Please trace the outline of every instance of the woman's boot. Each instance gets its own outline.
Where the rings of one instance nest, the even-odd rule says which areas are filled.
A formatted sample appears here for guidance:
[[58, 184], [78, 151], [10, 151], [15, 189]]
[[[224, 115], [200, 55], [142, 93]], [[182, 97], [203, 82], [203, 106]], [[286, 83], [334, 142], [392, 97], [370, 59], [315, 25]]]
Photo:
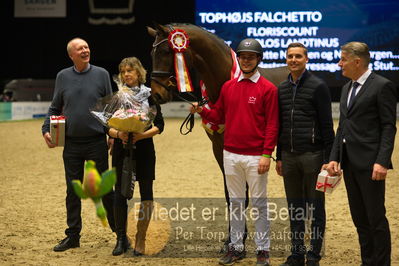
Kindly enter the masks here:
[[130, 246], [130, 244], [126, 234], [127, 216], [127, 208], [121, 207], [115, 207], [114, 210], [115, 225], [116, 229], [117, 239], [116, 245], [112, 253], [113, 256], [117, 256], [122, 254], [125, 253]]
[[137, 224], [137, 230], [135, 243], [134, 254], [136, 256], [140, 256], [145, 254], [145, 243], [147, 230], [150, 222], [153, 210], [153, 201], [142, 201], [140, 205], [140, 210], [138, 219]]

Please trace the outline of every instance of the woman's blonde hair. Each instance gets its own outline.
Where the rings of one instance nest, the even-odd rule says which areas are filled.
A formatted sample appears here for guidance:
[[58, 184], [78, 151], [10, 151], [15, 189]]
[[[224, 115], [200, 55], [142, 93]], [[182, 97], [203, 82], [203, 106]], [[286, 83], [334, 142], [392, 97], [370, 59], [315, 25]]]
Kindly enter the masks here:
[[144, 84], [146, 81], [146, 76], [147, 72], [142, 65], [139, 59], [135, 57], [129, 57], [122, 59], [122, 60], [119, 65], [119, 72], [118, 76], [120, 81], [122, 81], [122, 77], [121, 74], [122, 68], [128, 66], [132, 68], [137, 71], [138, 76], [138, 80], [139, 84]]

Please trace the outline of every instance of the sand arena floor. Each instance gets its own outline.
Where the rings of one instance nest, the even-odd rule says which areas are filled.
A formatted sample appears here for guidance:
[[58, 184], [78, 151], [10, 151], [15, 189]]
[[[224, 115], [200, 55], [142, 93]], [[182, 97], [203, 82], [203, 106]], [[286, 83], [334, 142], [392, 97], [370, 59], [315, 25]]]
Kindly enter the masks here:
[[[150, 226], [147, 243], [149, 251], [158, 255], [136, 258], [129, 256], [112, 257], [111, 253], [115, 243], [115, 236], [108, 228], [104, 228], [96, 217], [93, 202], [84, 199], [82, 208], [83, 226], [80, 248], [58, 253], [52, 251], [53, 246], [63, 238], [66, 224], [65, 209], [65, 183], [62, 159], [62, 148], [48, 149], [41, 135], [42, 120], [16, 122], [0, 122], [0, 265], [192, 265], [217, 265], [218, 254], [216, 250], [210, 252], [208, 257], [186, 257], [181, 245], [176, 244], [177, 231], [168, 219], [153, 221]], [[202, 204], [208, 198], [210, 203], [224, 198], [222, 177], [211, 151], [211, 144], [197, 119], [194, 131], [186, 136], [180, 135], [179, 130], [182, 119], [167, 119], [164, 134], [155, 137], [157, 156], [157, 178], [154, 184], [154, 193], [159, 208], [165, 205], [165, 199], [178, 199], [182, 204], [194, 198], [202, 200]], [[360, 265], [359, 246], [356, 232], [350, 217], [345, 187], [342, 183], [334, 193], [326, 195], [327, 217], [327, 229], [325, 243], [325, 255], [320, 265]], [[387, 179], [386, 202], [387, 214], [390, 224], [392, 239], [392, 265], [399, 265], [399, 221], [398, 170], [391, 170]], [[268, 194], [270, 198], [284, 199], [283, 178], [276, 176], [273, 163], [269, 175]], [[194, 235], [194, 241], [206, 246], [219, 245], [216, 239], [207, 240]], [[238, 265], [252, 265], [255, 261], [253, 252], [248, 249], [248, 256]], [[133, 239], [135, 229], [134, 216], [130, 212], [129, 234]], [[394, 166], [399, 168], [398, 141], [396, 141], [393, 159]], [[283, 263], [284, 257], [272, 256], [272, 265]], [[183, 224], [189, 228], [195, 228], [197, 221], [188, 221]], [[222, 223], [215, 229], [223, 231], [226, 225]], [[138, 191], [135, 191], [135, 197], [131, 203], [137, 202]]]

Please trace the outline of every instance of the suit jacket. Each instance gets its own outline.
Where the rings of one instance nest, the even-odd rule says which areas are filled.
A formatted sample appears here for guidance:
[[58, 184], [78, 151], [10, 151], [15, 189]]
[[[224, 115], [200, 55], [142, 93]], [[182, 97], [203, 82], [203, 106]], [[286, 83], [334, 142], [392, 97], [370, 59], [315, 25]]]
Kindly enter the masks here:
[[[349, 163], [355, 169], [372, 171], [375, 162], [387, 168], [392, 168], [391, 156], [394, 148], [394, 142], [396, 131], [396, 115], [397, 91], [394, 84], [387, 79], [372, 72], [357, 94], [352, 105], [348, 109], [347, 105], [348, 93], [351, 87], [351, 81], [344, 85], [342, 89], [340, 103], [340, 115], [339, 124], [330, 157], [330, 161], [336, 161], [341, 162], [341, 168], [345, 170], [345, 165]], [[347, 157], [347, 161], [342, 161], [343, 141], [345, 138], [345, 148]]]

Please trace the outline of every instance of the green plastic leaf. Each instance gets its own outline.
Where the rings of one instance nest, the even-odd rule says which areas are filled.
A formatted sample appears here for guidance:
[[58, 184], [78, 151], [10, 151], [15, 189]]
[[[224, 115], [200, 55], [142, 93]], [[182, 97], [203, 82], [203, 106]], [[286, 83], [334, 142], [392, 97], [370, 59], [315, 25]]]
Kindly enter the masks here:
[[72, 180], [72, 183], [74, 190], [78, 197], [82, 198], [80, 199], [85, 199], [89, 197], [84, 193], [81, 182], [80, 180]]
[[99, 197], [101, 197], [111, 191], [116, 182], [116, 171], [114, 167], [113, 169], [109, 170], [106, 171], [102, 173], [102, 181], [100, 186]]

